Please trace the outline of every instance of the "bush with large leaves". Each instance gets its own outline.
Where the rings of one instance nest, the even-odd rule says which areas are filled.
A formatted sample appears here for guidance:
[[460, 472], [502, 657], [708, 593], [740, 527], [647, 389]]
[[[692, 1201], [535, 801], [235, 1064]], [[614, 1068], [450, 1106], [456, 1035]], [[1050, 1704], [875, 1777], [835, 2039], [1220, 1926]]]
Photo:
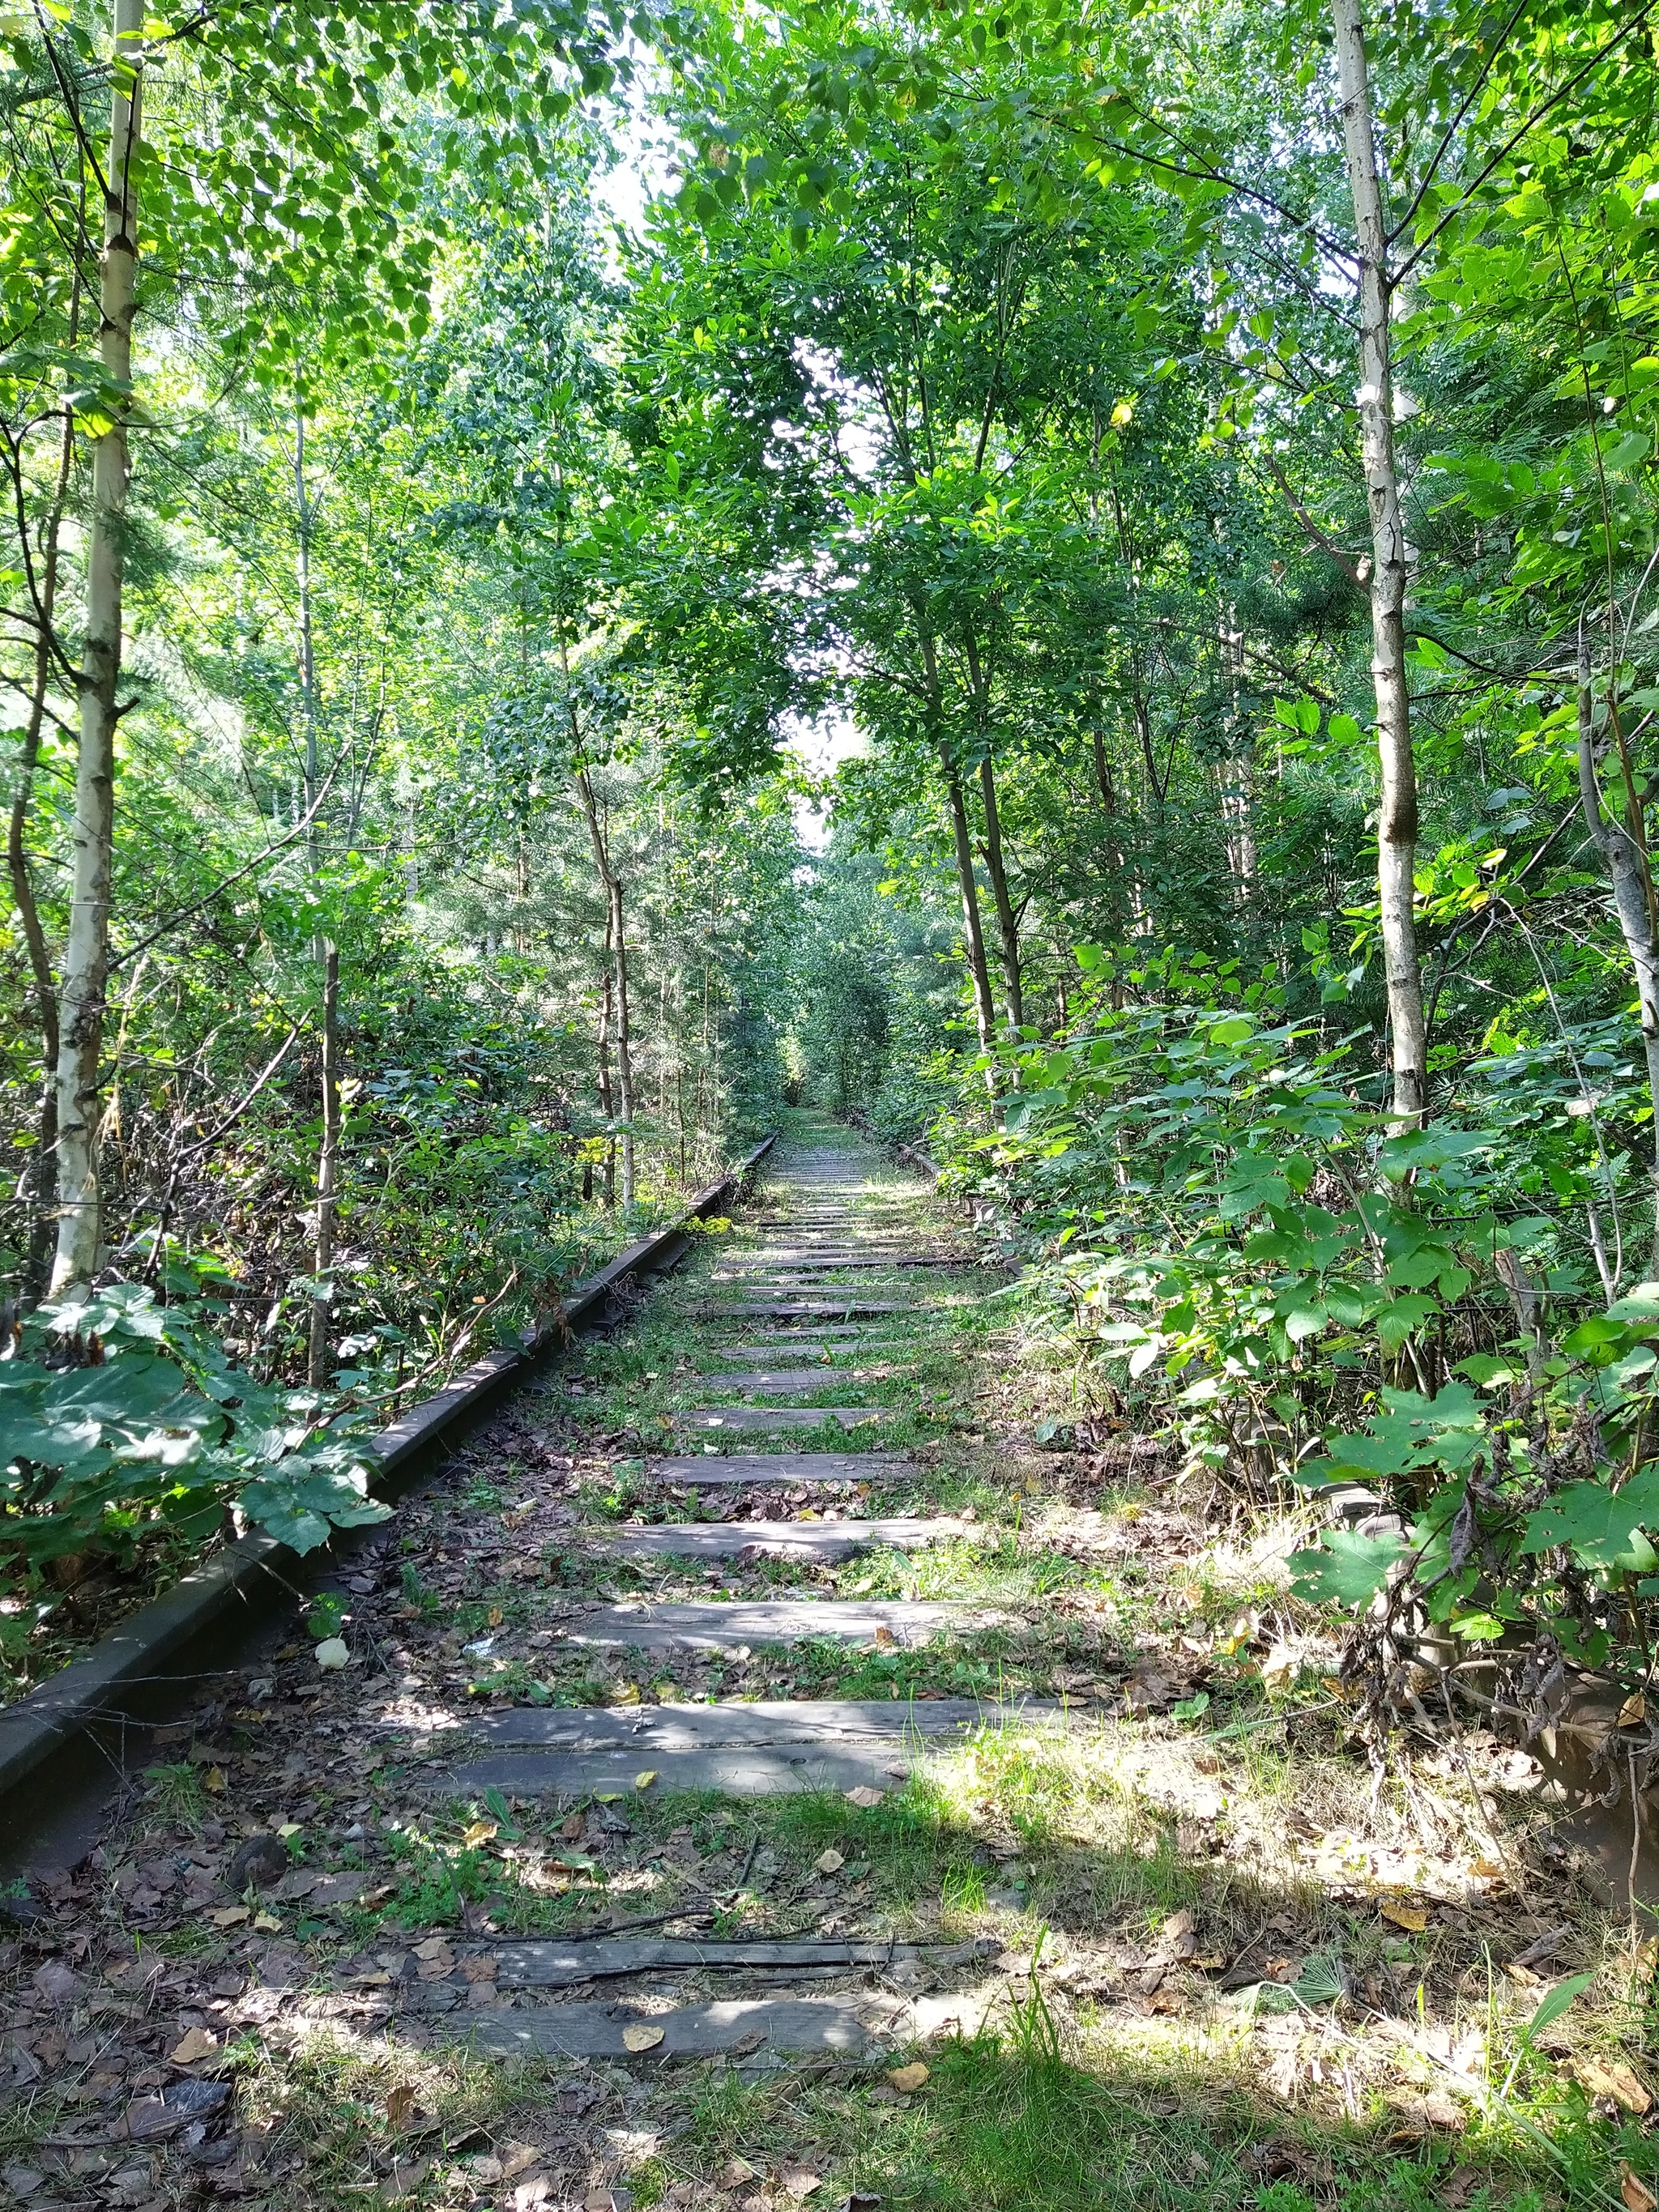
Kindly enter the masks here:
[[140, 1538], [161, 1524], [201, 1540], [223, 1523], [227, 1511], [304, 1553], [325, 1541], [332, 1529], [380, 1521], [388, 1510], [368, 1496], [370, 1466], [353, 1417], [332, 1419], [317, 1392], [270, 1388], [228, 1362], [199, 1311], [199, 1300], [164, 1304], [151, 1287], [116, 1283], [77, 1304], [38, 1308], [0, 1367], [0, 1542], [34, 1566], [95, 1547], [130, 1556]]

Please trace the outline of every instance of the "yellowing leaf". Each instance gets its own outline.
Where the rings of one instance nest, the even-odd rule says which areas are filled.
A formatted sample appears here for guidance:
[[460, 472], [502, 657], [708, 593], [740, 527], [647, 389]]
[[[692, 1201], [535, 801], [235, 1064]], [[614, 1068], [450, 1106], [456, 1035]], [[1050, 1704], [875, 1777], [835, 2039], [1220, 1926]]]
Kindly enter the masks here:
[[276, 1827], [275, 1832], [284, 1840], [300, 1832], [300, 1824], [289, 1820]]
[[664, 2041], [665, 2031], [659, 2027], [637, 2024], [624, 2028], [623, 2038], [625, 2049], [633, 2053], [640, 2053], [654, 2048]]
[[277, 1917], [266, 1911], [261, 1911], [255, 1914], [252, 1923], [253, 1929], [257, 1931], [270, 1933], [280, 1932], [282, 1923]]
[[1413, 1933], [1424, 1932], [1428, 1924], [1428, 1915], [1424, 1910], [1387, 1899], [1379, 1907], [1382, 1917], [1405, 1930]]
[[488, 1609], [487, 1619], [487, 1626], [492, 1629], [500, 1627], [504, 1622], [504, 1611], [500, 1606], [493, 1606]]
[[902, 2094], [909, 2094], [923, 2087], [930, 2077], [930, 2069], [925, 2063], [915, 2062], [888, 2071], [885, 2078], [890, 2085]]
[[243, 1904], [216, 1909], [206, 1916], [212, 1925], [221, 1928], [227, 1928], [248, 1921], [251, 1917], [250, 1908]]
[[1620, 2194], [1628, 2212], [1655, 2212], [1656, 2206], [1659, 2206], [1659, 2199], [1633, 2172], [1628, 2161], [1620, 2161]]
[[623, 1793], [617, 1791], [594, 1792], [596, 1802], [602, 1804], [612, 1804], [620, 1802]]
[[846, 1863], [844, 1855], [833, 1848], [828, 1848], [813, 1862], [817, 1870], [824, 1874], [833, 1874], [839, 1871]]
[[634, 1777], [634, 1787], [639, 1790], [648, 1790], [657, 1779], [657, 1770], [643, 1770]]
[[1640, 1724], [1646, 1717], [1645, 1697], [1642, 1692], [1637, 1692], [1626, 1698], [1620, 1707], [1617, 1723], [1620, 1728]]
[[403, 2083], [389, 2090], [386, 2098], [386, 2113], [388, 2123], [395, 2130], [401, 2130], [407, 2127], [414, 2114], [417, 2093], [412, 2084]]
[[481, 1819], [472, 1822], [464, 1832], [462, 1840], [464, 1847], [475, 1848], [492, 1839], [498, 1833], [498, 1824], [493, 1820]]
[[203, 1787], [210, 1793], [217, 1794], [222, 1792], [227, 1786], [225, 1775], [220, 1766], [213, 1765], [207, 1771], [203, 1779]]
[[198, 2027], [191, 2027], [169, 2054], [169, 2063], [174, 2066], [185, 2067], [191, 2066], [217, 2054], [218, 2045], [213, 2035]]
[[1650, 2110], [1653, 2100], [1632, 2070], [1624, 2061], [1580, 2056], [1571, 2061], [1573, 2076], [1589, 2096], [1607, 2098], [1638, 2117]]

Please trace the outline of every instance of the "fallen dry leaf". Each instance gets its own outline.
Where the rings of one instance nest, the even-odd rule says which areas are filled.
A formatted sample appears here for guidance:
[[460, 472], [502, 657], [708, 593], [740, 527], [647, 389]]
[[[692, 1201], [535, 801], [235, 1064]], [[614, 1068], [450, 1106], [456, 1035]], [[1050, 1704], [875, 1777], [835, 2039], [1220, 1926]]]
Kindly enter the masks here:
[[847, 1801], [862, 1809], [871, 1809], [884, 1801], [885, 1791], [868, 1784], [857, 1786], [843, 1793]]
[[252, 1917], [250, 1908], [243, 1904], [216, 1909], [207, 1915], [208, 1921], [216, 1927], [225, 1928], [245, 1923]]
[[513, 2180], [537, 2161], [541, 2154], [532, 2146], [519, 2142], [506, 2144], [499, 2154], [502, 2180]]
[[465, 1847], [475, 1848], [494, 1838], [498, 1832], [497, 1822], [481, 1819], [471, 1822], [463, 1833], [462, 1841]]
[[1621, 1728], [1640, 1724], [1647, 1717], [1644, 1694], [1638, 1691], [1627, 1697], [1623, 1703], [1618, 1714], [1617, 1725]]
[[1428, 1926], [1428, 1915], [1425, 1910], [1386, 1899], [1379, 1907], [1381, 1916], [1396, 1926], [1413, 1933], [1422, 1933]]
[[930, 2069], [923, 2063], [915, 2062], [887, 2072], [885, 2079], [893, 2088], [905, 2094], [912, 2094], [924, 2086], [930, 2077]]
[[280, 1932], [282, 1923], [278, 1917], [265, 1911], [259, 1911], [253, 1916], [252, 1928], [258, 1932], [274, 1933]]
[[1633, 2172], [1628, 2161], [1620, 2161], [1620, 2195], [1629, 2212], [1655, 2212], [1656, 2206], [1659, 2206], [1659, 2199]]
[[385, 2107], [387, 2122], [395, 2130], [401, 2130], [408, 2126], [415, 2111], [416, 2093], [413, 2085], [405, 2083], [395, 2086], [386, 2094]]
[[210, 2057], [217, 2055], [218, 2046], [213, 2035], [198, 2027], [191, 2027], [169, 2054], [169, 2063], [175, 2066], [185, 2067], [194, 2065]]
[[824, 1874], [833, 1874], [839, 1871], [846, 1863], [844, 1855], [833, 1848], [828, 1848], [814, 1862], [815, 1869]]
[[625, 2028], [622, 2036], [625, 2049], [630, 2052], [640, 2053], [656, 2047], [664, 2041], [665, 2032], [662, 2027], [636, 2023]]
[[487, 1626], [492, 1629], [502, 1626], [504, 1620], [504, 1611], [500, 1606], [493, 1606], [489, 1608], [487, 1614]]
[[797, 2165], [784, 2167], [780, 2171], [779, 2180], [787, 2196], [802, 2202], [822, 2186], [822, 2177], [808, 2166]]
[[227, 1788], [226, 1778], [222, 1769], [216, 1765], [209, 1768], [203, 1778], [203, 1788], [210, 1793], [217, 1794], [222, 1792]]
[[1589, 2057], [1575, 2057], [1571, 2062], [1572, 2076], [1590, 2096], [1608, 2098], [1638, 2117], [1648, 2112], [1653, 2099], [1629, 2066], [1622, 2061], [1599, 2059]]
[[1271, 1697], [1281, 1694], [1291, 1688], [1297, 1679], [1299, 1665], [1297, 1656], [1287, 1646], [1281, 1643], [1274, 1645], [1261, 1662], [1260, 1672], [1263, 1687]]
[[656, 1770], [643, 1770], [634, 1777], [634, 1788], [638, 1790], [648, 1790], [657, 1779]]
[[878, 1649], [891, 1649], [895, 1647], [897, 1640], [893, 1631], [886, 1626], [878, 1626], [875, 1632], [874, 1642]]

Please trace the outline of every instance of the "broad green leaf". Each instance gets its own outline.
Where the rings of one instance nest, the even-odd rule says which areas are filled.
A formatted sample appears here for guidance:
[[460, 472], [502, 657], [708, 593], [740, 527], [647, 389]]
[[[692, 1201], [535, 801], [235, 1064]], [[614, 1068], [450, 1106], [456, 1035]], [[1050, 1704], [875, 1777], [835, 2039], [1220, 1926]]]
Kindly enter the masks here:
[[1368, 1534], [1349, 1530], [1326, 1530], [1320, 1548], [1302, 1550], [1290, 1555], [1291, 1587], [1297, 1595], [1312, 1602], [1335, 1602], [1352, 1608], [1367, 1603], [1384, 1586], [1390, 1571], [1407, 1549], [1400, 1536], [1391, 1534]]

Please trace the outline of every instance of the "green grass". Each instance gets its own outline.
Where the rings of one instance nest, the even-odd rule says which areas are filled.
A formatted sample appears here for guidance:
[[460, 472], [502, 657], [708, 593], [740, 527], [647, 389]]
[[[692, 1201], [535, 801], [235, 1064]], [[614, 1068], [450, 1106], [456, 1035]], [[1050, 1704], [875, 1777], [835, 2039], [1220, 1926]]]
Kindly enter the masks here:
[[827, 2178], [820, 2193], [833, 2204], [854, 2191], [906, 2212], [1550, 2212], [1617, 2205], [1619, 2158], [1648, 2159], [1635, 2126], [1611, 2130], [1571, 2120], [1558, 2130], [1556, 2158], [1543, 2154], [1513, 2116], [1474, 2124], [1465, 2137], [1431, 2133], [1401, 2148], [1395, 2116], [1367, 2113], [1334, 2124], [1327, 2113], [1288, 2112], [1236, 2063], [1138, 2051], [1122, 2042], [1085, 2060], [1060, 2045], [1039, 2002], [1024, 2006], [1006, 2034], [947, 2043], [927, 2053], [930, 2075], [921, 2090], [896, 2103], [879, 2101], [878, 2083], [745, 2083], [731, 2074], [710, 2079], [692, 2103], [669, 2160], [659, 2156], [631, 2176], [640, 2204], [659, 2203], [677, 2174], [717, 2179], [734, 2157], [762, 2172], [803, 2159]]

